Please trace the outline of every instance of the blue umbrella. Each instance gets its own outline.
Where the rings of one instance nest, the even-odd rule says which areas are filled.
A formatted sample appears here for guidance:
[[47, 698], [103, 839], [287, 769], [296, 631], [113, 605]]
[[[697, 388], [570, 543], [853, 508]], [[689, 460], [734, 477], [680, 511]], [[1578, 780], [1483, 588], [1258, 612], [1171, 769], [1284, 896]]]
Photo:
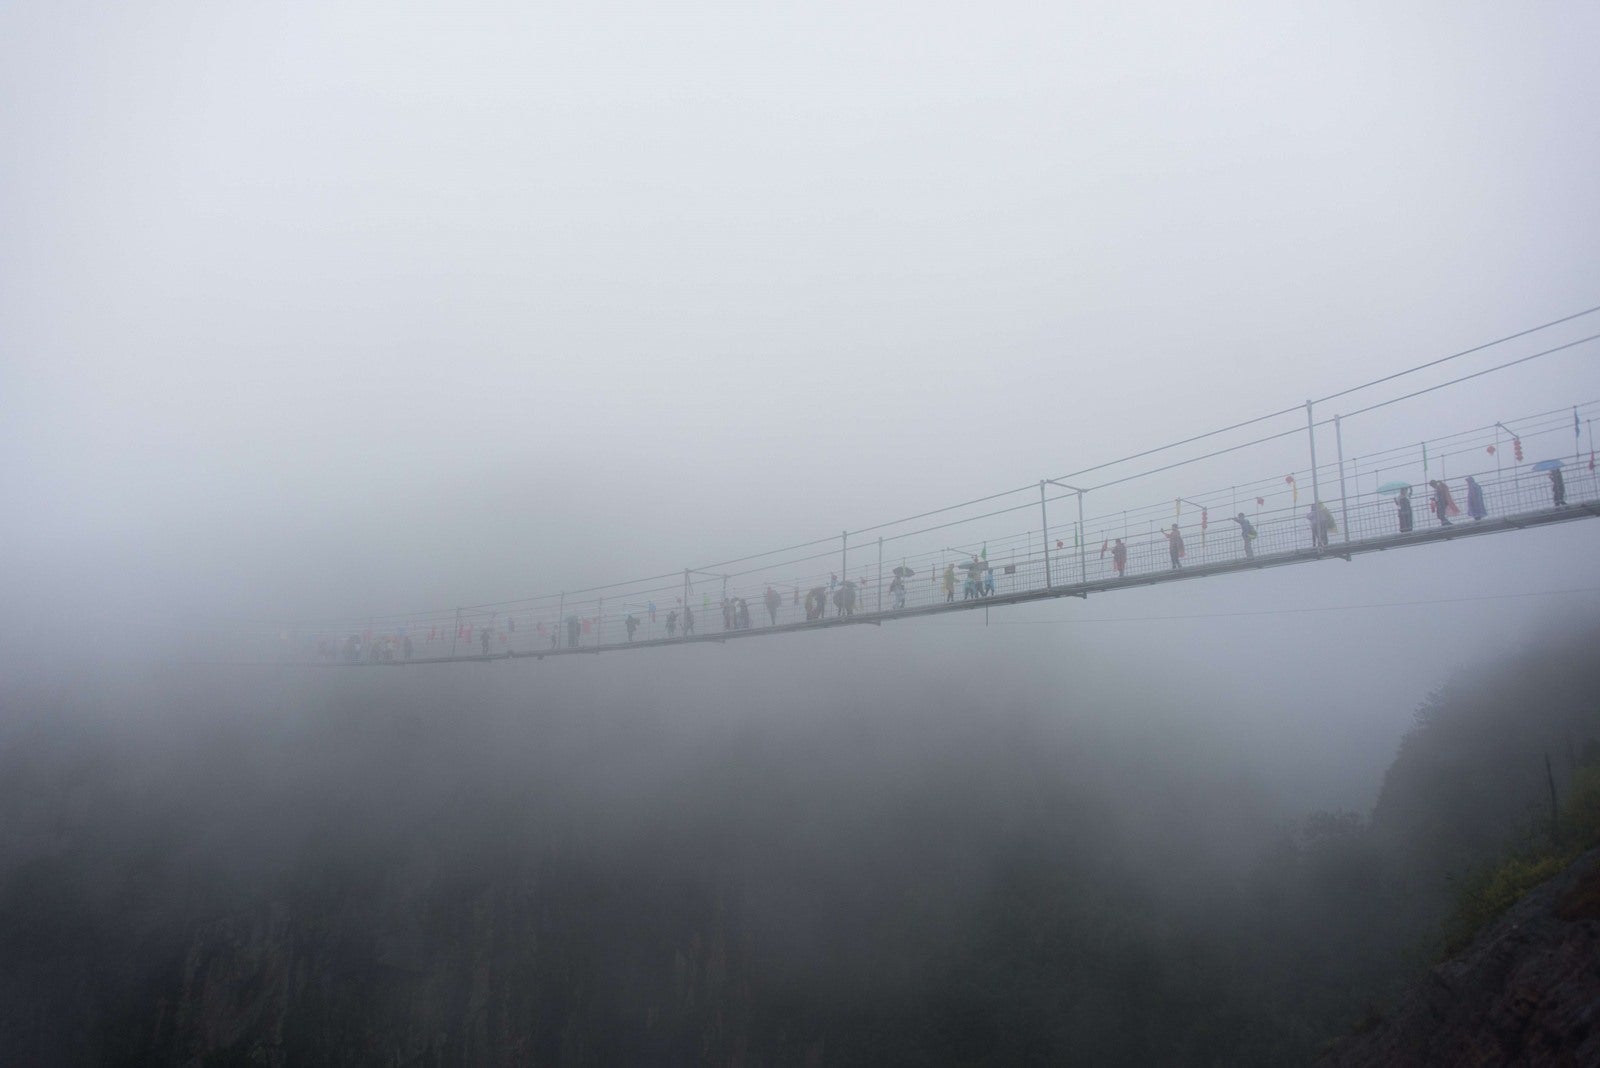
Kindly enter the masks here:
[[1383, 494], [1397, 493], [1403, 490], [1407, 490], [1411, 488], [1409, 483], [1401, 481], [1391, 481], [1377, 487], [1377, 492]]
[[1532, 466], [1531, 470], [1535, 472], [1546, 472], [1559, 469], [1563, 466], [1563, 462], [1559, 459], [1548, 459], [1537, 462]]

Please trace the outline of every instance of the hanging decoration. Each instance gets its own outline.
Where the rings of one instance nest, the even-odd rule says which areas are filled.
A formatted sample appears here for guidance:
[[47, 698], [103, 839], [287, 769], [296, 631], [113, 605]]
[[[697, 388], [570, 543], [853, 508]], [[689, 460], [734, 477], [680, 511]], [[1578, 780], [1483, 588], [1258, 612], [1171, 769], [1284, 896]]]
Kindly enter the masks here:
[[1291, 487], [1292, 495], [1292, 502], [1296, 507], [1298, 503], [1298, 487], [1294, 476], [1292, 474], [1285, 476], [1285, 482]]
[[1513, 437], [1513, 451], [1515, 461], [1519, 463], [1523, 461], [1524, 457], [1522, 444], [1519, 437]]

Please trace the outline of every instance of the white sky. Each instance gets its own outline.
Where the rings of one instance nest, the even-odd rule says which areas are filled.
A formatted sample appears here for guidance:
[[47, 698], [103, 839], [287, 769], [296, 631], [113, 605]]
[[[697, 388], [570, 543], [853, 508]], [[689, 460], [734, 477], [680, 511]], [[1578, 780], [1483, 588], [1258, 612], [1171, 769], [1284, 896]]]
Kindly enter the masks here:
[[[803, 540], [1015, 486], [1303, 400], [1599, 303], [1600, 9], [1591, 4], [1089, 5], [692, 5], [484, 5], [465, 17], [435, 6], [149, 4], [112, 8], [28, 1], [0, 8], [0, 473], [14, 612], [200, 613], [277, 618], [443, 607], [663, 571]], [[1600, 351], [1591, 345], [1353, 428], [1355, 451], [1600, 397]], [[1475, 588], [1596, 584], [1592, 531], [1582, 524], [1528, 548], [1468, 549]], [[1287, 601], [1361, 600], [1429, 571], [1425, 555], [1366, 567], [1363, 589], [1307, 576], [1262, 589]], [[1218, 603], [1204, 588], [1148, 594], [1159, 610]], [[1444, 562], [1423, 595], [1452, 588]]]

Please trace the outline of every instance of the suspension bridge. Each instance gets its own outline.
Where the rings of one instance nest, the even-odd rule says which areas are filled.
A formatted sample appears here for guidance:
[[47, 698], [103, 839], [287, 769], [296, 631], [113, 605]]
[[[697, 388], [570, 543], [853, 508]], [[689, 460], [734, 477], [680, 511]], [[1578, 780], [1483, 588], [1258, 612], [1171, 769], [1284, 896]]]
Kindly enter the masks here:
[[[367, 618], [286, 625], [247, 638], [259, 656], [341, 666], [396, 666], [531, 659], [712, 643], [849, 626], [872, 626], [939, 615], [1211, 578], [1252, 570], [1323, 562], [1600, 517], [1600, 474], [1596, 473], [1592, 425], [1600, 400], [1567, 403], [1458, 430], [1417, 434], [1409, 441], [1346, 454], [1345, 439], [1353, 420], [1464, 382], [1562, 353], [1593, 361], [1598, 334], [1550, 345], [1447, 380], [1331, 413], [1330, 405], [1437, 366], [1491, 351], [1600, 311], [1597, 307], [1300, 404], [1060, 476], [902, 518], [765, 552], [631, 580], [492, 603]], [[1252, 478], [1222, 482], [1246, 464]]]

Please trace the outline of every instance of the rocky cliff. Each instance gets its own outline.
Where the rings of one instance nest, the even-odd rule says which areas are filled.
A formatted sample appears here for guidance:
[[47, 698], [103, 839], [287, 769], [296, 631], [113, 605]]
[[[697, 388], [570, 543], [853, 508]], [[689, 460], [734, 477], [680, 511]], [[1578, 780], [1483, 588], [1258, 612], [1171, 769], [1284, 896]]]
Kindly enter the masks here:
[[1432, 968], [1424, 980], [1405, 997], [1389, 1018], [1341, 1041], [1317, 1063], [1323, 1068], [1426, 1065], [1472, 1066], [1590, 1066], [1600, 1064], [1600, 850], [1591, 850], [1559, 875], [1531, 892], [1480, 934], [1465, 952]]

